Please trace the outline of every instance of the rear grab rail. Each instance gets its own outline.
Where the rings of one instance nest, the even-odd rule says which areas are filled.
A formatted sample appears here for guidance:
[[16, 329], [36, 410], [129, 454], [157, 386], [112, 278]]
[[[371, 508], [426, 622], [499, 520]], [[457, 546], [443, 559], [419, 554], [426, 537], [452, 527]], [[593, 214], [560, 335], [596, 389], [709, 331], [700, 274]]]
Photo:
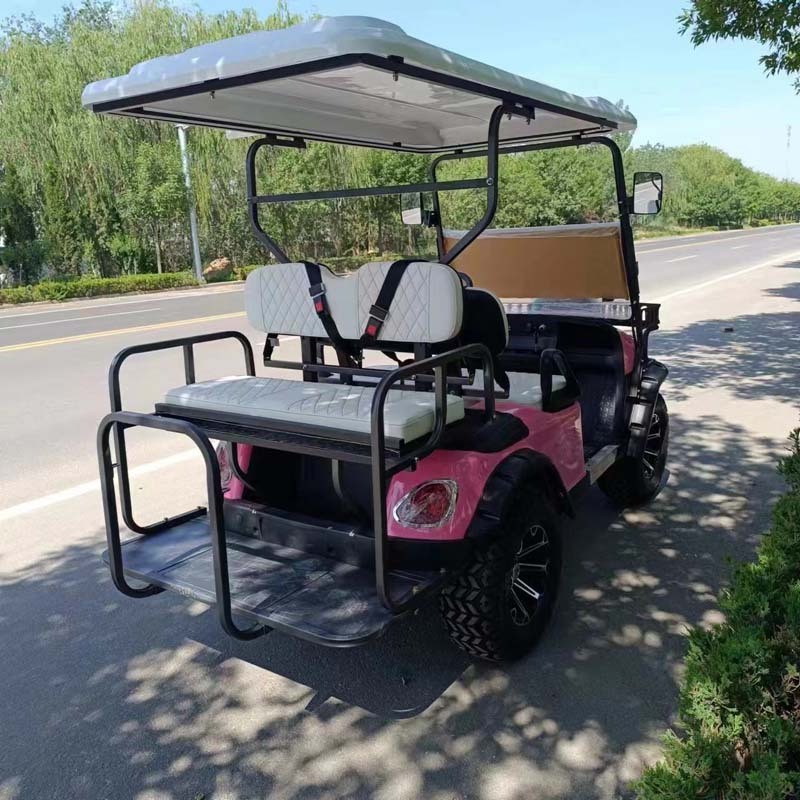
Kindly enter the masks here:
[[[388, 480], [392, 475], [427, 455], [435, 449], [446, 426], [447, 408], [447, 385], [445, 369], [448, 365], [471, 356], [480, 358], [483, 366], [485, 414], [488, 420], [495, 417], [494, 373], [491, 355], [487, 347], [481, 343], [463, 346], [432, 357], [401, 366], [388, 372], [377, 384], [371, 407], [371, 471], [373, 494], [373, 525], [374, 529], [376, 582], [379, 598], [386, 608], [395, 613], [402, 611], [408, 603], [399, 605], [393, 601], [388, 591], [387, 582], [388, 530], [387, 526], [386, 499]], [[390, 470], [385, 469], [385, 447], [384, 410], [386, 397], [394, 384], [419, 374], [433, 370], [434, 374], [435, 415], [433, 429], [424, 443], [406, 456]]]

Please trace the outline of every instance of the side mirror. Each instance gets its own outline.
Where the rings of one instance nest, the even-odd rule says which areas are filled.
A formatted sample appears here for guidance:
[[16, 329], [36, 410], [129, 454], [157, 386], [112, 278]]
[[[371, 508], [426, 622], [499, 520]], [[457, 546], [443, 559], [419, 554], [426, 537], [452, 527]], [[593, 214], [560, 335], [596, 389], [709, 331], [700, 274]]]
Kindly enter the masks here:
[[661, 212], [663, 196], [663, 177], [661, 173], [653, 172], [635, 172], [634, 177], [634, 185], [632, 201], [632, 213], [643, 215], [653, 215]]
[[422, 225], [426, 227], [434, 227], [437, 223], [437, 216], [435, 212], [431, 207], [433, 202], [429, 193], [426, 203], [426, 195], [420, 193], [418, 194], [405, 194], [401, 195], [401, 214], [402, 222], [407, 225]]
[[408, 225], [422, 225], [425, 218], [425, 213], [423, 195], [421, 194], [405, 194], [401, 195], [401, 216], [403, 224]]

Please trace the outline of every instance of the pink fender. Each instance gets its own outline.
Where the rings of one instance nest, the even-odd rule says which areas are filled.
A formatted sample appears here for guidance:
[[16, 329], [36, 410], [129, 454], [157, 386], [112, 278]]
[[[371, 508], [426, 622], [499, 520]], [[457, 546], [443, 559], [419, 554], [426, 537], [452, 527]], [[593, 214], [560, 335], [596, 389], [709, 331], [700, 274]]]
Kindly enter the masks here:
[[624, 374], [628, 375], [632, 372], [635, 361], [635, 343], [631, 334], [619, 330], [619, 333], [623, 352]]
[[[228, 488], [224, 495], [225, 499], [232, 500], [240, 500], [244, 497], [245, 486], [237, 476], [234, 474]], [[239, 444], [237, 447], [238, 461], [244, 475], [249, 467], [253, 447], [250, 445]]]
[[[468, 451], [438, 450], [420, 461], [415, 471], [406, 470], [393, 476], [387, 491], [387, 509], [388, 535], [392, 537], [436, 541], [450, 541], [463, 539], [476, 511], [487, 481], [494, 470], [503, 460], [517, 450], [530, 449], [547, 456], [555, 466], [567, 490], [572, 488], [585, 476], [580, 408], [578, 402], [560, 412], [546, 413], [537, 408], [499, 400], [496, 405], [498, 411], [514, 414], [527, 426], [530, 435], [498, 453], [480, 453]], [[406, 494], [419, 484], [436, 479], [449, 479], [457, 481], [458, 493], [455, 512], [448, 522], [439, 527], [423, 529], [405, 527], [394, 519], [393, 510]], [[243, 497], [245, 488], [241, 481], [234, 475], [225, 496], [228, 500], [238, 500]], [[252, 446], [239, 444], [238, 451], [240, 466], [246, 471], [250, 462]]]
[[[387, 527], [389, 537], [435, 541], [450, 541], [463, 539], [476, 511], [487, 481], [497, 465], [514, 452], [521, 449], [530, 449], [546, 455], [555, 466], [567, 490], [573, 488], [585, 475], [580, 406], [576, 403], [560, 412], [546, 413], [537, 408], [506, 401], [497, 401], [497, 410], [515, 415], [524, 422], [530, 433], [526, 438], [497, 453], [481, 453], [466, 451], [438, 450], [420, 461], [415, 471], [404, 471], [392, 477], [387, 494]], [[421, 529], [405, 527], [394, 519], [393, 510], [406, 494], [421, 483], [437, 479], [451, 479], [458, 483], [458, 493], [455, 512], [447, 522], [439, 527]]]

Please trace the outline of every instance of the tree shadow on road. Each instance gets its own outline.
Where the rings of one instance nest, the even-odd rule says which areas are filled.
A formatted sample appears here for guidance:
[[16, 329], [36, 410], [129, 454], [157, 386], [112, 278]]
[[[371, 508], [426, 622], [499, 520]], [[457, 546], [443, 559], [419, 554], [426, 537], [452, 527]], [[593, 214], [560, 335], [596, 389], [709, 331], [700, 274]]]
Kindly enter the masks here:
[[790, 298], [788, 299], [800, 300], [800, 282], [769, 289], [765, 293], [774, 297]]
[[[726, 390], [735, 398], [759, 400], [768, 399], [796, 404], [800, 395], [800, 349], [797, 344], [800, 333], [800, 307], [796, 310], [722, 317], [695, 323], [676, 331], [657, 332], [653, 337], [652, 354], [671, 368], [667, 391], [675, 399], [685, 399], [693, 390]], [[800, 282], [768, 290], [764, 293], [773, 297], [800, 300]]]
[[[651, 507], [619, 515], [593, 490], [576, 519], [565, 524], [566, 567], [558, 616], [539, 648], [525, 660], [506, 666], [472, 664], [448, 642], [433, 608], [399, 622], [381, 639], [356, 650], [330, 651], [277, 634], [244, 645], [224, 637], [212, 611], [170, 594], [135, 602], [114, 592], [100, 559], [102, 533], [20, 570], [0, 572], [0, 673], [3, 681], [0, 714], [6, 734], [0, 742], [0, 798], [175, 798], [420, 798], [433, 799], [613, 798], [626, 795], [626, 786], [657, 753], [660, 733], [672, 717], [687, 626], [710, 624], [719, 619], [715, 598], [728, 573], [727, 557], [747, 558], [768, 521], [768, 507], [782, 486], [774, 470], [776, 442], [754, 435], [743, 421], [707, 414], [698, 418], [673, 417], [671, 481]], [[739, 398], [797, 400], [786, 384], [800, 362], [787, 332], [791, 314], [769, 314], [699, 324], [654, 338], [654, 350], [675, 364], [668, 396], [679, 397], [698, 386], [723, 386]], [[720, 328], [734, 326], [735, 343]]]

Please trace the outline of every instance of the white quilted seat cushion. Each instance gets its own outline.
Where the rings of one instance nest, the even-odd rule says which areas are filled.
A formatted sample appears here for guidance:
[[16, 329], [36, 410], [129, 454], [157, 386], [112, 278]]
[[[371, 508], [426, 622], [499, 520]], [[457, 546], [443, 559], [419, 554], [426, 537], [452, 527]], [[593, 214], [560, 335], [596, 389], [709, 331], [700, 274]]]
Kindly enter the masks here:
[[[167, 404], [193, 409], [253, 416], [263, 420], [272, 420], [313, 425], [369, 434], [373, 388], [338, 384], [334, 385], [264, 377], [227, 377], [175, 388], [167, 392], [165, 399]], [[432, 431], [435, 417], [433, 393], [392, 390], [385, 401], [384, 428], [386, 436], [410, 442]], [[454, 422], [464, 417], [464, 404], [460, 397], [447, 395], [447, 423]]]
[[[384, 341], [410, 343], [434, 343], [447, 341], [455, 337], [461, 329], [463, 306], [462, 287], [457, 273], [448, 266], [432, 262], [412, 262], [405, 270], [378, 338]], [[257, 329], [269, 333], [319, 337], [326, 337], [326, 332], [314, 310], [305, 266], [299, 262], [262, 267], [248, 274], [245, 290], [245, 307], [250, 324]], [[392, 262], [372, 262], [364, 265], [350, 275], [340, 276], [321, 266], [321, 272], [330, 312], [343, 339], [358, 340], [367, 326], [370, 308], [376, 301], [382, 284]]]
[[[542, 403], [541, 378], [538, 373], [527, 373], [507, 372], [510, 383], [510, 387], [508, 400], [523, 405], [528, 405], [541, 408]], [[565, 387], [566, 379], [559, 375], [553, 375], [552, 382], [552, 390], [556, 391]], [[476, 373], [472, 388], [481, 390], [483, 386], [483, 374], [479, 369]]]

